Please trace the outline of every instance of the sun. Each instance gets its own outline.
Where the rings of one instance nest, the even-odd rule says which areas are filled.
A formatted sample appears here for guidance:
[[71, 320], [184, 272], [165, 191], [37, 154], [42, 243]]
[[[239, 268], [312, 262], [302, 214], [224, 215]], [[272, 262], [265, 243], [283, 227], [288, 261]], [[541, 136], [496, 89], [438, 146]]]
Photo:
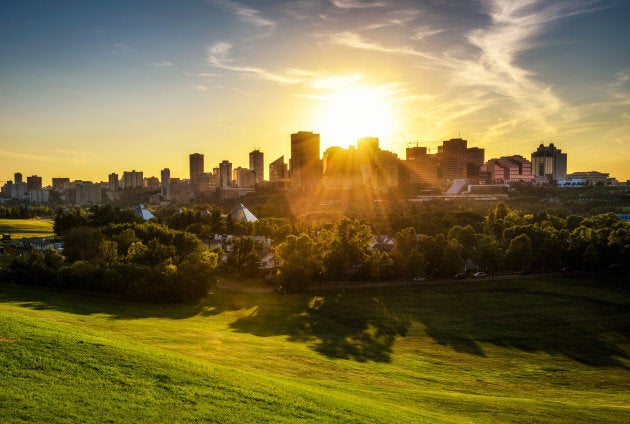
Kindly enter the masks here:
[[389, 97], [389, 93], [378, 87], [352, 86], [333, 91], [321, 97], [322, 101], [320, 116], [317, 128], [321, 135], [323, 144], [327, 146], [338, 146], [345, 147], [355, 144], [357, 139], [361, 137], [377, 137], [382, 138], [388, 136], [394, 129], [395, 124], [393, 119], [394, 109]]

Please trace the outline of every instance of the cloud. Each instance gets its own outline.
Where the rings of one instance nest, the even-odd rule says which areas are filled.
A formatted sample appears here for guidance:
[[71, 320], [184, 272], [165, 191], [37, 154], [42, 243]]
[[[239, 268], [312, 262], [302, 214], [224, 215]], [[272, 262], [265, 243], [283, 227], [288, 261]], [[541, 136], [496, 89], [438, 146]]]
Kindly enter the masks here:
[[114, 49], [112, 53], [115, 55], [125, 56], [128, 57], [132, 57], [136, 55], [136, 49], [129, 45], [124, 43], [116, 43], [113, 45]]
[[333, 44], [359, 49], [391, 54], [411, 56], [432, 60], [436, 58], [433, 55], [418, 51], [410, 47], [405, 46], [399, 47], [390, 47], [379, 44], [366, 41], [358, 34], [349, 31], [345, 31], [329, 36], [329, 42]]
[[271, 71], [259, 67], [236, 65], [232, 65], [233, 61], [229, 56], [230, 52], [233, 48], [232, 44], [225, 42], [218, 42], [208, 47], [208, 56], [207, 60], [209, 64], [220, 69], [223, 69], [253, 76], [262, 79], [272, 81], [278, 83], [287, 85], [300, 83], [306, 80], [306, 77], [309, 73], [305, 71], [293, 68], [289, 68], [282, 71]]
[[255, 9], [249, 8], [238, 3], [228, 0], [214, 0], [214, 3], [219, 5], [232, 12], [238, 16], [243, 21], [259, 27], [263, 27], [272, 30], [276, 27], [276, 23], [269, 19], [262, 17], [260, 11]]
[[379, 1], [372, 1], [350, 0], [332, 0], [332, 4], [338, 8], [343, 9], [351, 9], [374, 8], [386, 7], [389, 5], [385, 2]]
[[440, 29], [435, 29], [428, 26], [420, 26], [415, 29], [413, 34], [411, 38], [418, 41], [423, 41], [427, 38], [444, 32], [446, 30]]
[[146, 63], [148, 66], [161, 67], [169, 67], [174, 65], [173, 63], [167, 60], [160, 60], [162, 61]]

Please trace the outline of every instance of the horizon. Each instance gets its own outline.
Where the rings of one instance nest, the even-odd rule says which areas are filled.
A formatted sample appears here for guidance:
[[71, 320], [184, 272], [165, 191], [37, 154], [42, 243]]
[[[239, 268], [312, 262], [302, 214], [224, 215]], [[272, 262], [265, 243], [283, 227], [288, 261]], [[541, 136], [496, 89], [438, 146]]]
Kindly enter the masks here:
[[0, 168], [0, 180], [12, 180], [14, 172], [42, 176], [45, 183], [55, 177], [106, 182], [107, 175], [135, 169], [150, 177], [169, 167], [174, 177], [187, 178], [189, 154], [203, 153], [207, 171], [226, 158], [236, 166], [248, 167], [248, 152], [259, 148], [265, 155], [265, 174], [269, 163], [280, 156], [290, 157], [290, 134], [303, 130], [321, 134], [321, 153], [332, 145], [346, 148], [362, 136], [379, 137], [381, 149], [395, 152], [402, 160], [407, 143], [419, 143], [433, 149], [444, 140], [461, 137], [472, 147], [485, 148], [485, 159], [519, 154], [528, 159], [539, 145], [553, 143], [568, 156], [567, 172], [600, 171], [620, 181], [630, 180], [629, 149], [630, 60], [626, 43], [630, 33], [624, 18], [630, 14], [630, 1], [513, 1], [443, 2], [333, 0], [309, 2], [266, 2], [213, 0], [179, 3], [146, 1], [88, 4], [35, 2], [6, 5], [0, 21]]

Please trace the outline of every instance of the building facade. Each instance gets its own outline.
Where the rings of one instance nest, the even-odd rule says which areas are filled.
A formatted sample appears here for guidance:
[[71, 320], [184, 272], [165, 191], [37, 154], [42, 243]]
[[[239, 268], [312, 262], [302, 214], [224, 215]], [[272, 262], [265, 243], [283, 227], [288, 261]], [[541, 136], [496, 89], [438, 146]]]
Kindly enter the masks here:
[[556, 148], [553, 143], [550, 143], [548, 147], [540, 144], [537, 150], [531, 154], [532, 172], [534, 175], [536, 182], [553, 182], [566, 179], [567, 173], [567, 154]]
[[291, 135], [291, 149], [290, 170], [291, 190], [298, 191], [314, 191], [320, 184], [323, 172], [320, 157], [320, 135], [310, 132], [301, 131]]
[[255, 150], [249, 153], [249, 169], [255, 171], [255, 184], [261, 184], [264, 180], [264, 154], [258, 150]]

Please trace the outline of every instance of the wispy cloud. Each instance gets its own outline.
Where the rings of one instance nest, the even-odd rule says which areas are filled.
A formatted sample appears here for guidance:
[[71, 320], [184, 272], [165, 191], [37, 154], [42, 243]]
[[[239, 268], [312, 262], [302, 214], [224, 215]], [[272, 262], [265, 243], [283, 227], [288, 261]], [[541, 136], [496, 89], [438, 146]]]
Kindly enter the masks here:
[[446, 30], [440, 29], [435, 29], [429, 26], [421, 26], [414, 29], [413, 34], [411, 37], [413, 40], [422, 41], [426, 41], [425, 39], [434, 35], [436, 35], [444, 32]]
[[389, 3], [382, 1], [372, 1], [350, 0], [332, 0], [332, 4], [338, 8], [343, 9], [352, 9], [373, 8], [377, 8], [386, 7]]
[[115, 55], [130, 57], [132, 57], [136, 55], [136, 49], [128, 44], [124, 43], [116, 43], [113, 45], [113, 49], [112, 53]]
[[363, 39], [359, 34], [348, 31], [337, 33], [329, 36], [328, 41], [333, 44], [358, 49], [367, 50], [384, 53], [399, 55], [412, 56], [431, 60], [436, 58], [433, 55], [413, 49], [412, 47], [404, 46], [396, 46], [392, 47], [383, 45], [379, 43], [370, 42]]
[[297, 84], [305, 81], [309, 72], [293, 68], [289, 68], [279, 71], [271, 71], [260, 67], [237, 65], [233, 62], [229, 55], [234, 45], [226, 42], [217, 42], [209, 47], [207, 60], [209, 64], [217, 68], [236, 72], [253, 76], [257, 78], [271, 81], [282, 84]]
[[148, 66], [159, 67], [170, 67], [175, 65], [171, 62], [167, 60], [162, 60], [160, 61], [147, 63]]
[[276, 22], [262, 16], [260, 11], [255, 9], [250, 8], [233, 1], [227, 0], [214, 0], [214, 3], [221, 6], [237, 15], [241, 20], [259, 27], [263, 27], [272, 30], [276, 27]]

